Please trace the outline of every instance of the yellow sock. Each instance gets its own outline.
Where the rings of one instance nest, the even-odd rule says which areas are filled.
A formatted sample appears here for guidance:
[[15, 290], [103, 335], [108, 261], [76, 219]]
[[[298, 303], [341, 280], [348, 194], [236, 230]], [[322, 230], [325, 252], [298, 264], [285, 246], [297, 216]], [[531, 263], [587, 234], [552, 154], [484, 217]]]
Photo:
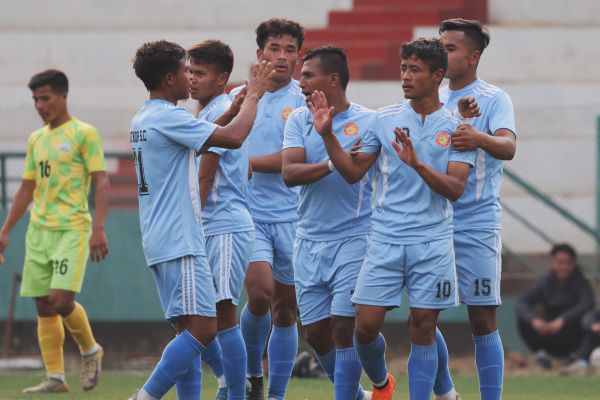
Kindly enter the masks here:
[[43, 361], [46, 367], [47, 375], [64, 375], [64, 367], [63, 348], [65, 333], [61, 317], [57, 315], [53, 317], [38, 317], [38, 327], [37, 325], [38, 340]]
[[83, 307], [79, 303], [75, 302], [75, 306], [71, 314], [63, 318], [64, 323], [78, 345], [81, 353], [84, 354], [89, 353], [94, 350], [96, 344], [87, 315]]

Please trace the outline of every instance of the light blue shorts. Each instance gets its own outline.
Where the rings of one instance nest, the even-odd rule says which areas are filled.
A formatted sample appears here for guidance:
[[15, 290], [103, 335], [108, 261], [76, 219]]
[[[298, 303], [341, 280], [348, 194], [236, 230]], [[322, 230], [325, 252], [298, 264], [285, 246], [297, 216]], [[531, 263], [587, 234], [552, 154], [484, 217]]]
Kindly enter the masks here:
[[468, 305], [501, 305], [500, 291], [501, 271], [501, 252], [502, 246], [500, 230], [472, 230], [454, 232], [454, 244], [460, 296], [460, 301]]
[[303, 325], [308, 325], [333, 316], [354, 317], [355, 312], [351, 299], [362, 263], [366, 254], [369, 236], [360, 236], [333, 241], [318, 242], [302, 239], [296, 239], [294, 246], [294, 253], [293, 257], [297, 303], [300, 311], [300, 317]]
[[253, 262], [267, 262], [272, 266], [274, 280], [286, 285], [294, 286], [294, 275], [292, 257], [297, 222], [284, 222], [271, 224], [263, 223], [255, 223], [255, 238], [252, 255], [250, 261]]
[[211, 268], [213, 278], [215, 282], [216, 300], [217, 303], [224, 300], [231, 300], [237, 307], [252, 249], [255, 234], [254, 231], [247, 231], [206, 236], [206, 250], [209, 264]]
[[210, 317], [216, 316], [214, 283], [207, 260], [206, 256], [186, 256], [176, 259], [167, 261], [150, 266], [158, 291], [161, 304], [167, 320], [182, 316], [195, 315]]
[[408, 245], [397, 245], [380, 242], [374, 239], [370, 243], [365, 260], [361, 269], [352, 301], [356, 304], [372, 305], [388, 307], [398, 307], [401, 303], [402, 290], [406, 287], [410, 308], [441, 309], [458, 306], [458, 297], [454, 253], [452, 243], [452, 237], [420, 244]]

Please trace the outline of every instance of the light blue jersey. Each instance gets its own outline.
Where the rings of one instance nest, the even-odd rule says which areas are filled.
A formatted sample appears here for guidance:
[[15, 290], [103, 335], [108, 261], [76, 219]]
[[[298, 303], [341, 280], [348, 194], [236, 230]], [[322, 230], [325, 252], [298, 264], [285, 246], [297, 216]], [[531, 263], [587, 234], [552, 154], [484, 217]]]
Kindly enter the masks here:
[[139, 213], [143, 248], [148, 266], [190, 255], [205, 255], [205, 242], [200, 217], [200, 200], [195, 160], [196, 154], [215, 130], [218, 125], [198, 120], [186, 110], [161, 99], [147, 100], [131, 122], [130, 140], [134, 154], [138, 185]]
[[[263, 156], [281, 151], [286, 120], [294, 109], [306, 105], [305, 98], [300, 89], [296, 80], [292, 80], [288, 85], [274, 92], [266, 92], [258, 103], [257, 115], [251, 132], [248, 139], [249, 143], [249, 157]], [[280, 173], [264, 173], [254, 172], [249, 185], [248, 200], [252, 217], [255, 223], [271, 223], [290, 222], [298, 220], [297, 206], [298, 200], [297, 189], [286, 186]], [[230, 94], [232, 99], [243, 87], [239, 87], [232, 90]]]
[[[330, 241], [357, 236], [367, 235], [370, 231], [370, 223], [371, 209], [370, 202], [372, 187], [370, 183], [372, 176], [371, 172], [367, 173], [359, 183], [349, 185], [338, 172], [334, 172], [313, 183], [301, 186], [299, 200], [299, 219], [296, 237], [316, 241]], [[312, 114], [306, 106], [292, 112], [286, 124], [283, 148], [303, 148], [305, 152], [305, 162], [313, 164], [329, 159], [322, 140], [314, 127]], [[333, 120], [333, 130], [341, 145], [345, 150], [349, 150], [359, 138], [364, 136], [373, 120], [376, 112], [357, 104], [352, 103], [346, 111], [338, 113]]]
[[384, 243], [402, 245], [423, 243], [451, 237], [453, 228], [452, 221], [452, 208], [449, 200], [433, 191], [418, 174], [415, 170], [400, 160], [392, 145], [395, 139], [394, 128], [399, 126], [408, 132], [420, 161], [440, 172], [446, 173], [449, 160], [474, 165], [475, 151], [459, 153], [452, 149], [450, 142], [451, 134], [457, 130], [458, 122], [446, 108], [442, 107], [427, 117], [422, 124], [422, 116], [414, 111], [409, 100], [377, 110], [377, 119], [364, 139], [361, 152], [379, 153], [377, 164], [377, 175], [374, 187], [375, 196], [373, 205], [372, 232], [373, 238]]
[[[208, 151], [220, 156], [219, 165], [216, 172], [213, 185], [208, 195], [206, 203], [202, 211], [202, 221], [205, 235], [209, 236], [227, 233], [244, 232], [254, 230], [254, 225], [250, 215], [247, 201], [248, 171], [249, 162], [248, 155], [248, 143], [246, 140], [240, 149], [228, 149], [211, 147]], [[231, 101], [228, 95], [221, 94], [209, 102], [199, 115], [199, 119], [212, 122], [218, 118], [229, 108]]]
[[[495, 158], [481, 149], [477, 149], [475, 167], [471, 170], [465, 191], [458, 201], [453, 202], [455, 230], [480, 229], [499, 230], [501, 223], [501, 208], [499, 200], [503, 167], [503, 161]], [[448, 109], [453, 110], [457, 108], [457, 103], [462, 97], [469, 96], [476, 97], [482, 115], [468, 122], [479, 131], [492, 135], [499, 129], [504, 128], [516, 133], [514, 111], [510, 97], [502, 90], [477, 78], [475, 82], [460, 90], [452, 91], [447, 87], [440, 89], [440, 99]]]

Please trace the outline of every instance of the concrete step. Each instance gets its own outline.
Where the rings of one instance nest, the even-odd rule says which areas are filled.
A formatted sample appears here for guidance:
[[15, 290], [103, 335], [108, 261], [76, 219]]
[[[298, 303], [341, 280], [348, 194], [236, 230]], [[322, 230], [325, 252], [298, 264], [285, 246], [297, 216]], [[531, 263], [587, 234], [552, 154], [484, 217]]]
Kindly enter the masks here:
[[412, 26], [406, 25], [407, 26], [385, 27], [370, 27], [366, 28], [361, 26], [348, 26], [331, 28], [314, 30], [308, 30], [306, 33], [306, 41], [317, 41], [337, 44], [342, 41], [352, 41], [356, 40], [361, 41], [406, 41], [411, 39], [413, 30]]
[[564, 26], [569, 25], [573, 26], [600, 25], [600, 3], [596, 0], [530, 0], [526, 1], [516, 0], [487, 0], [489, 9], [490, 22], [497, 24], [505, 24], [512, 25], [516, 24], [529, 25], [541, 25]]
[[165, 36], [172, 30], [190, 29], [196, 32], [198, 41], [203, 37], [201, 31], [209, 29], [246, 29], [249, 36], [253, 36], [254, 30], [260, 22], [275, 16], [287, 17], [299, 22], [306, 27], [322, 27], [326, 25], [328, 12], [332, 10], [346, 10], [352, 7], [352, 0], [322, 0], [310, 2], [310, 7], [304, 2], [283, 2], [279, 0], [258, 0], [250, 2], [234, 0], [184, 0], [162, 1], [129, 0], [125, 2], [117, 0], [107, 0], [99, 2], [94, 0], [62, 0], [55, 2], [41, 2], [34, 0], [21, 0], [4, 9], [0, 16], [0, 26], [2, 30], [19, 30], [30, 31], [34, 30], [69, 31], [105, 30], [138, 31], [162, 29]]
[[398, 10], [377, 10], [361, 9], [357, 11], [334, 11], [329, 14], [328, 25], [332, 27], [341, 26], [372, 26], [376, 27], [387, 26], [395, 26], [398, 24], [409, 24], [418, 25], [437, 24], [439, 20], [437, 9], [420, 9]]

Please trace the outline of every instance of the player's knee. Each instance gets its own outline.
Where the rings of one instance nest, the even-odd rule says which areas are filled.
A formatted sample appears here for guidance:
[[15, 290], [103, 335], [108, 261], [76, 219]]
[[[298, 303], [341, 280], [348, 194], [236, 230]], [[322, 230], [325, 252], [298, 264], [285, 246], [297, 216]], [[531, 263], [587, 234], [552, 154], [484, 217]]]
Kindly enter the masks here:
[[62, 296], [56, 296], [54, 297], [50, 297], [50, 305], [52, 309], [63, 317], [66, 317], [71, 314], [73, 310], [75, 305], [74, 300], [70, 298], [66, 298]]
[[248, 307], [254, 315], [263, 315], [269, 311], [271, 304], [271, 300], [272, 292], [266, 289], [262, 288], [258, 288], [252, 291], [248, 289]]
[[353, 346], [353, 333], [352, 329], [344, 329], [340, 327], [335, 327], [333, 330], [333, 338], [336, 348], [348, 348]]
[[474, 317], [471, 317], [470, 321], [470, 325], [472, 333], [477, 336], [480, 336], [488, 334], [496, 330], [496, 324], [495, 319], [490, 318], [487, 316], [479, 315]]
[[277, 307], [277, 303], [273, 304], [272, 316], [273, 324], [276, 326], [285, 327], [290, 326], [296, 323], [296, 319], [297, 311], [295, 307], [281, 306]]
[[377, 338], [380, 332], [373, 326], [371, 326], [367, 323], [360, 323], [357, 321], [354, 331], [354, 335], [358, 343], [365, 345], [374, 342]]
[[425, 315], [411, 315], [410, 324], [410, 333], [412, 342], [416, 344], [429, 344], [434, 342], [435, 338], [436, 319], [435, 316]]

